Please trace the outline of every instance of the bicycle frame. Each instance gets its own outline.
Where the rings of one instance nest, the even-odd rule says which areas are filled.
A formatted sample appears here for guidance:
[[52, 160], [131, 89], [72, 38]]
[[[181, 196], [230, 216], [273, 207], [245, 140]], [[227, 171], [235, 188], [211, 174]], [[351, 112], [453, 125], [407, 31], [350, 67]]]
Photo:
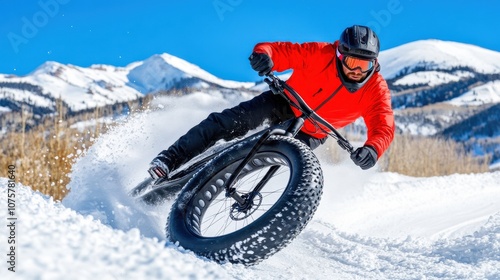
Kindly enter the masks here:
[[[279, 166], [275, 166], [271, 167], [263, 178], [249, 194], [245, 197], [240, 196], [232, 186], [240, 173], [246, 165], [257, 152], [264, 142], [272, 135], [283, 135], [289, 137], [294, 137], [300, 130], [303, 126], [306, 119], [310, 120], [317, 125], [325, 132], [336, 140], [339, 145], [350, 154], [354, 153], [354, 148], [347, 139], [342, 136], [335, 128], [310, 108], [300, 95], [284, 81], [280, 79], [271, 72], [264, 81], [268, 84], [271, 90], [274, 94], [278, 94], [282, 96], [294, 107], [300, 110], [302, 114], [295, 118], [291, 119], [289, 124], [286, 130], [278, 128], [270, 128], [260, 137], [249, 153], [237, 167], [228, 180], [225, 185], [226, 191], [226, 196], [235, 199], [241, 211], [244, 211], [250, 207], [256, 195], [260, 192], [263, 187], [279, 168]], [[296, 101], [295, 102], [285, 93], [285, 89]], [[328, 130], [321, 128], [321, 125], [327, 128]]]
[[[255, 143], [250, 152], [236, 168], [224, 186], [225, 188], [227, 197], [232, 197], [236, 202], [235, 206], [241, 211], [245, 211], [252, 207], [252, 203], [255, 197], [278, 170], [280, 166], [274, 166], [270, 167], [266, 174], [250, 193], [242, 196], [237, 193], [233, 185], [239, 175], [243, 169], [255, 155], [270, 136], [277, 135], [282, 135], [288, 137], [295, 137], [302, 127], [307, 119], [314, 123], [327, 134], [337, 140], [338, 145], [351, 154], [353, 153], [354, 149], [347, 139], [342, 136], [336, 129], [309, 107], [300, 95], [291, 87], [272, 73], [269, 73], [264, 81], [268, 84], [271, 91], [284, 97], [290, 105], [298, 109], [303, 113], [300, 116], [292, 118], [278, 125], [259, 132], [250, 137], [255, 137]], [[131, 191], [131, 195], [136, 197], [141, 196], [142, 200], [150, 204], [154, 204], [163, 198], [172, 196], [184, 186], [194, 173], [202, 167], [220, 152], [199, 159], [184, 169], [175, 171], [169, 178], [162, 178], [158, 179], [152, 184], [147, 183], [139, 185]], [[289, 95], [284, 92], [286, 90]]]

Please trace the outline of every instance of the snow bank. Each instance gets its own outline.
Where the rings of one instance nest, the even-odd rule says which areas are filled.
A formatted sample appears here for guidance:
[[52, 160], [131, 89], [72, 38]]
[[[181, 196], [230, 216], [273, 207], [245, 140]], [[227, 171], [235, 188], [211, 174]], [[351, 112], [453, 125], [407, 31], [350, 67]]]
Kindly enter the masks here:
[[367, 236], [404, 238], [410, 235], [416, 237], [423, 237], [434, 240], [441, 238], [456, 238], [467, 234], [471, 234], [487, 221], [490, 216], [500, 212], [500, 172], [484, 174], [456, 175], [426, 178], [414, 178], [392, 173], [369, 173], [351, 169], [347, 166], [332, 168], [328, 168], [326, 179], [327, 184], [323, 199], [332, 203], [324, 202], [319, 209], [318, 218], [335, 225], [341, 230], [358, 233]]
[[[17, 234], [18, 247], [17, 252], [18, 263], [16, 272], [3, 272], [10, 279], [166, 279], [184, 279], [188, 278], [203, 279], [230, 279], [229, 274], [220, 266], [199, 258], [193, 254], [174, 248], [165, 248], [164, 243], [156, 239], [144, 238], [138, 229], [134, 229], [127, 231], [118, 230], [102, 224], [90, 216], [83, 216], [40, 194], [32, 191], [26, 187], [21, 186], [17, 188], [17, 210], [19, 214]], [[1, 187], [1, 196], [6, 198], [6, 188]], [[6, 211], [0, 211], [2, 220], [6, 221]], [[7, 181], [1, 178], [0, 183], [4, 187]], [[2, 236], [6, 236], [5, 227], [2, 227]], [[6, 209], [3, 198], [2, 209]]]
[[148, 176], [147, 169], [149, 163], [161, 150], [165, 149], [190, 128], [204, 119], [210, 110], [221, 110], [231, 104], [219, 94], [194, 93], [181, 98], [162, 98], [154, 101], [154, 110], [132, 116], [126, 123], [113, 128], [111, 132], [99, 138], [83, 158], [74, 164], [71, 176], [70, 193], [64, 200], [63, 204], [83, 214], [90, 214], [100, 221], [117, 229], [128, 230], [134, 228], [139, 228], [142, 234], [149, 237], [164, 238], [164, 225], [170, 205], [166, 205], [156, 208], [147, 208], [141, 203], [137, 204], [128, 194], [130, 190]]

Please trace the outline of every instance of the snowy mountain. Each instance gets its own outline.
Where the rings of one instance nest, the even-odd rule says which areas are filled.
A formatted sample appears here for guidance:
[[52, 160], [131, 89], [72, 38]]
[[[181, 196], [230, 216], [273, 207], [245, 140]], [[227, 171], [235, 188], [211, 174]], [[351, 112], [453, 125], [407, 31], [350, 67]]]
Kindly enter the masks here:
[[[488, 93], [480, 89], [474, 90], [478, 87], [482, 87], [489, 82], [500, 80], [500, 53], [475, 46], [461, 43], [435, 40], [424, 40], [410, 43], [381, 52], [379, 60], [382, 67], [381, 72], [386, 79], [393, 93], [393, 104], [396, 108], [419, 107], [440, 102], [449, 101], [460, 97], [470, 91], [478, 92], [473, 99], [462, 99], [461, 105], [475, 105], [495, 102]], [[494, 86], [489, 89], [497, 90]], [[452, 104], [458, 104], [457, 100]]]
[[[489, 74], [500, 73], [500, 53], [473, 45], [455, 42], [436, 40], [421, 40], [402, 45], [382, 52], [378, 58], [382, 66], [381, 72], [386, 79], [392, 79], [413, 73], [424, 68], [428, 71], [437, 70], [448, 70], [461, 67], [467, 67], [478, 73]], [[430, 73], [428, 82], [431, 82], [434, 76]], [[470, 74], [464, 73], [457, 73], [458, 77]], [[413, 83], [416, 81], [407, 81], [406, 84]]]
[[[469, 44], [436, 40], [426, 40], [413, 42], [381, 52], [379, 60], [382, 67], [381, 72], [387, 80], [391, 90], [393, 107], [396, 111], [396, 123], [400, 131], [413, 134], [442, 136], [466, 143], [468, 149], [478, 155], [488, 154], [493, 156], [493, 162], [500, 162], [500, 127], [498, 118], [494, 117], [500, 114], [500, 107], [494, 106], [500, 102], [500, 53]], [[476, 135], [474, 132], [485, 131], [489, 132]]]
[[28, 75], [21, 77], [4, 75], [0, 76], [0, 106], [7, 107], [11, 110], [18, 111], [23, 106], [33, 109], [34, 113], [41, 112], [50, 112], [55, 110], [55, 100], [60, 98], [70, 111], [77, 111], [136, 99], [142, 95], [136, 90], [128, 85], [127, 73], [129, 69], [103, 65], [96, 65], [86, 68], [70, 65], [65, 65], [55, 62], [46, 62]]
[[243, 88], [249, 88], [255, 85], [255, 83], [230, 81], [218, 78], [195, 65], [188, 62], [177, 57], [165, 53], [160, 55], [155, 55], [140, 63], [129, 72], [128, 79], [133, 87], [143, 93], [146, 93], [174, 88], [183, 88], [187, 87], [202, 88], [207, 88], [211, 86], [234, 89]]
[[55, 100], [60, 98], [68, 109], [73, 112], [137, 99], [145, 94], [176, 88], [201, 88], [246, 89], [252, 87], [256, 83], [247, 83], [223, 80], [186, 61], [168, 54], [162, 54], [153, 56], [143, 61], [132, 63], [125, 67], [117, 67], [106, 65], [93, 65], [87, 68], [70, 65], [65, 65], [55, 62], [46, 62], [28, 75], [21, 77], [10, 75], [0, 75], [0, 112], [19, 111], [22, 105], [32, 109], [35, 114], [43, 114], [53, 112], [55, 108]]
[[[228, 264], [220, 265], [197, 256], [165, 240], [164, 228], [171, 204], [167, 202], [157, 207], [148, 206], [132, 199], [126, 193], [147, 175], [146, 169], [151, 158], [212, 111], [236, 104], [241, 98], [230, 101], [221, 94], [196, 93], [180, 97], [163, 97], [155, 99], [153, 106], [167, 109], [136, 114], [97, 139], [95, 144], [73, 165], [69, 195], [60, 203], [18, 184], [16, 188], [17, 238], [17, 257], [16, 272], [5, 271], [2, 279], [308, 279], [500, 279], [500, 172], [427, 178], [414, 178], [392, 173], [381, 173], [374, 169], [363, 171], [349, 161], [335, 165], [322, 161], [325, 184], [322, 200], [315, 216], [303, 232], [284, 249], [258, 265], [249, 268]], [[0, 206], [7, 210], [7, 178], [0, 178]], [[158, 123], [158, 119], [177, 119], [166, 126]], [[0, 229], [1, 236], [9, 236], [8, 227], [4, 226]], [[0, 218], [7, 222], [8, 211], [0, 211]], [[11, 264], [4, 262], [4, 268]]]

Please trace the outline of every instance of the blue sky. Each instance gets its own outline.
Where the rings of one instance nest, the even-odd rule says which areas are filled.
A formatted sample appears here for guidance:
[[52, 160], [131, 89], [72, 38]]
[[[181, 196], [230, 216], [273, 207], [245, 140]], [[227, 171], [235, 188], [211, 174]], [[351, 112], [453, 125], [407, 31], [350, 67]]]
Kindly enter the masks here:
[[93, 64], [107, 64], [123, 66], [135, 61], [143, 60], [153, 55], [166, 52], [198, 65], [218, 77], [242, 81], [254, 81], [260, 77], [250, 69], [248, 58], [254, 45], [262, 41], [289, 41], [296, 42], [336, 40], [344, 28], [356, 24], [368, 25], [373, 28], [380, 37], [382, 50], [420, 39], [438, 39], [462, 42], [500, 51], [499, 13], [500, 1], [440, 1], [436, 0], [326, 1], [194, 0], [171, 1], [167, 0], [118, 1], [86, 0], [18, 0], [20, 1], [0, 1], [0, 73], [26, 75], [47, 60], [87, 67]]

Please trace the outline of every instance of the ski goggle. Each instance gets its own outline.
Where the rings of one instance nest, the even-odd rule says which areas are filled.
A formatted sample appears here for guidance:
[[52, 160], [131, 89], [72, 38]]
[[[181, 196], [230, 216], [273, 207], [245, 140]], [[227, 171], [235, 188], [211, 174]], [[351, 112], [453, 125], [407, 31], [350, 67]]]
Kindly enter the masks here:
[[340, 53], [338, 48], [336, 52], [337, 56], [345, 67], [352, 71], [358, 69], [363, 73], [369, 72], [374, 67], [376, 59], [363, 59], [347, 55], [344, 55]]

